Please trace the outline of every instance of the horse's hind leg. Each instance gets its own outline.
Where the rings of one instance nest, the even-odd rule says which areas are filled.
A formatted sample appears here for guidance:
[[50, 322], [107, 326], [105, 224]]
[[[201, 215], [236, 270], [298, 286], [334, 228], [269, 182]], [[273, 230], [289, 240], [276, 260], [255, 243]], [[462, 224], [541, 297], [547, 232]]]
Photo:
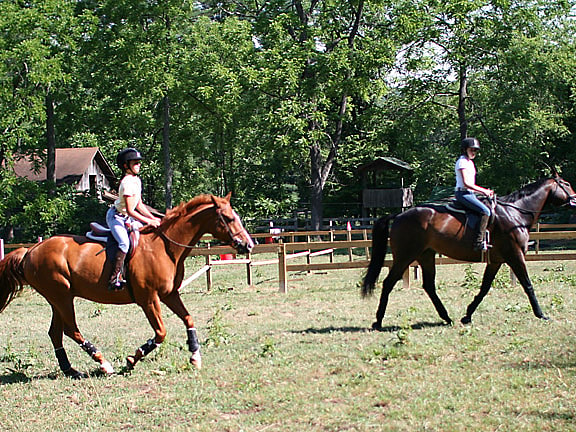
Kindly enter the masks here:
[[489, 291], [493, 281], [502, 264], [500, 263], [491, 263], [486, 266], [484, 273], [480, 291], [474, 298], [467, 308], [466, 314], [461, 320], [461, 324], [467, 324], [471, 323], [471, 319], [472, 315]]
[[376, 320], [372, 325], [372, 329], [378, 330], [382, 328], [382, 322], [385, 314], [390, 293], [396, 284], [402, 277], [405, 271], [413, 260], [404, 260], [400, 263], [395, 259], [387, 276], [384, 280], [378, 308], [376, 315]]
[[87, 378], [86, 374], [78, 371], [72, 367], [63, 346], [63, 322], [57, 310], [52, 305], [52, 318], [50, 328], [48, 332], [54, 348], [56, 357], [60, 368], [64, 375], [74, 379]]
[[435, 261], [435, 252], [432, 250], [426, 250], [418, 260], [422, 268], [423, 280], [423, 287], [426, 293], [427, 293], [440, 317], [448, 324], [452, 324], [452, 321], [448, 314], [448, 313], [436, 292], [435, 281], [436, 272]]
[[193, 319], [188, 312], [182, 301], [178, 291], [175, 290], [162, 300], [183, 322], [187, 330], [187, 342], [189, 350], [192, 354], [189, 361], [200, 370], [202, 363], [199, 343]]
[[87, 375], [77, 371], [70, 364], [63, 346], [62, 334], [65, 334], [77, 343], [86, 352], [90, 355], [93, 360], [100, 364], [100, 370], [108, 375], [114, 372], [112, 365], [106, 360], [101, 352], [90, 342], [83, 337], [76, 324], [74, 308], [72, 298], [68, 301], [64, 302], [60, 302], [56, 305], [51, 303], [53, 315], [49, 335], [52, 341], [59, 364], [60, 368], [66, 376], [76, 379], [88, 377]]

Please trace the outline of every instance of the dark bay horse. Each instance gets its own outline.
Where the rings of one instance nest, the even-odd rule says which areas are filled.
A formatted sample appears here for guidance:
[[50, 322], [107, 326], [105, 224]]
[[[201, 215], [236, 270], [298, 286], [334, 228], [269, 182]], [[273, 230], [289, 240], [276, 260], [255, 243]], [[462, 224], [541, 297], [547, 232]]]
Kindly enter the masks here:
[[[373, 329], [381, 328], [390, 293], [397, 282], [412, 262], [417, 261], [422, 268], [423, 286], [441, 318], [448, 323], [452, 321], [436, 292], [435, 281], [435, 252], [463, 261], [478, 262], [482, 261], [482, 252], [473, 250], [473, 231], [466, 226], [464, 215], [456, 215], [448, 212], [444, 206], [422, 205], [399, 214], [380, 218], [373, 228], [372, 257], [362, 285], [362, 295], [371, 295], [384, 263], [389, 238], [393, 261], [390, 271], [385, 279]], [[528, 297], [536, 318], [546, 319], [539, 305], [526, 268], [525, 256], [528, 246], [530, 228], [534, 225], [546, 204], [576, 206], [576, 194], [569, 183], [556, 175], [552, 178], [538, 181], [499, 199], [494, 212], [494, 220], [489, 228], [492, 247], [489, 251], [489, 260], [484, 273], [480, 290], [468, 307], [466, 314], [460, 321], [464, 324], [470, 323], [472, 315], [488, 292], [495, 277], [503, 263], [509, 264]]]
[[165, 340], [166, 330], [161, 315], [162, 302], [182, 320], [187, 330], [187, 341], [191, 356], [190, 360], [196, 367], [201, 368], [200, 348], [193, 320], [183, 303], [178, 291], [184, 276], [184, 262], [193, 247], [206, 232], [218, 239], [232, 245], [240, 253], [248, 253], [255, 245], [238, 216], [231, 206], [229, 193], [225, 198], [202, 195], [169, 211], [158, 228], [146, 227], [142, 229], [139, 244], [130, 260], [127, 273], [128, 285], [123, 291], [108, 291], [107, 279], [112, 269], [102, 252], [103, 246], [82, 236], [63, 235], [55, 236], [28, 249], [20, 248], [9, 254], [0, 263], [0, 312], [4, 309], [24, 285], [30, 285], [50, 303], [52, 310], [52, 318], [49, 333], [59, 365], [65, 375], [74, 378], [83, 378], [87, 376], [72, 367], [63, 348], [63, 334], [71, 338], [99, 364], [102, 371], [108, 374], [114, 373], [112, 366], [95, 346], [82, 336], [76, 324], [74, 298], [79, 297], [103, 304], [122, 304], [137, 303], [142, 309], [154, 331], [154, 337], [138, 348], [133, 356], [127, 357], [127, 367], [131, 369], [141, 359]]

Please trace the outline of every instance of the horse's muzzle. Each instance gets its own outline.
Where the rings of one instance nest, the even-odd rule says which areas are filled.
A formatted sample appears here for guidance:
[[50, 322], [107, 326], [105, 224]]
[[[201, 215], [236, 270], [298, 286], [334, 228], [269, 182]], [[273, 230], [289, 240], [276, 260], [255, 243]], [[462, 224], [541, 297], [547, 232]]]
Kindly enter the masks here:
[[234, 239], [234, 242], [233, 247], [235, 248], [237, 252], [241, 254], [245, 254], [250, 253], [254, 246], [254, 243], [251, 238], [252, 237], [248, 237], [248, 240], [238, 239], [239, 238]]

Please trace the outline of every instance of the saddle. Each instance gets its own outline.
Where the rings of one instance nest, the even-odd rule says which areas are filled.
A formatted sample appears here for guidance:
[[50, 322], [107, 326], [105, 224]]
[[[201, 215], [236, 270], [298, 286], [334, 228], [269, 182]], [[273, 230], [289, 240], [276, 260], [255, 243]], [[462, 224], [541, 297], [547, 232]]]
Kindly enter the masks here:
[[[480, 214], [466, 207], [458, 201], [456, 199], [452, 199], [449, 203], [445, 204], [444, 207], [448, 213], [455, 215], [464, 215], [466, 218], [466, 224], [472, 228], [476, 228], [476, 227], [480, 220]], [[494, 218], [494, 212], [492, 210], [488, 226], [492, 225]]]
[[[90, 230], [86, 234], [87, 238], [93, 241], [106, 244], [105, 245], [107, 259], [112, 260], [116, 255], [118, 244], [111, 232], [111, 229], [97, 222], [90, 222]], [[127, 227], [130, 241], [130, 245], [127, 257], [127, 261], [131, 258], [139, 242], [140, 237], [140, 233], [139, 229], [143, 226], [140, 222], [135, 221], [131, 223], [127, 223]]]

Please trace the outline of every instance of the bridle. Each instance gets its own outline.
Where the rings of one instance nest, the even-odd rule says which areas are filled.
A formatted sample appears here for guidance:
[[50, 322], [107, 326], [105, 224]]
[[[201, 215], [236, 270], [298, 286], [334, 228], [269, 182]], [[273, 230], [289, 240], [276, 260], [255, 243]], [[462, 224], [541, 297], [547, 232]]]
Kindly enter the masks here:
[[[193, 217], [202, 212], [209, 209], [216, 207], [216, 213], [220, 222], [223, 224], [230, 237], [231, 242], [235, 245], [239, 245], [243, 242], [237, 238], [241, 232], [241, 231], [234, 233], [226, 219], [223, 215], [222, 209], [216, 204], [213, 204], [208, 207], [199, 209], [192, 213], [189, 217]], [[160, 235], [171, 243], [180, 247], [189, 249], [193, 249], [196, 245], [187, 245], [176, 241], [172, 239], [163, 231], [158, 230], [159, 234]]]
[[576, 206], [576, 194], [570, 194], [567, 190], [565, 186], [560, 182], [558, 178], [554, 178], [554, 179], [556, 183], [569, 198], [567, 203], [564, 203], [563, 206], [565, 205]]
[[[242, 232], [242, 230], [235, 232], [231, 229], [230, 224], [227, 222], [225, 217], [224, 217], [222, 209], [219, 207], [217, 207], [216, 212], [219, 219], [222, 223], [226, 229], [227, 232], [230, 237], [231, 242], [236, 246], [242, 245], [242, 241], [238, 238]], [[237, 219], [239, 217], [238, 216], [233, 210], [233, 214], [234, 214]]]

